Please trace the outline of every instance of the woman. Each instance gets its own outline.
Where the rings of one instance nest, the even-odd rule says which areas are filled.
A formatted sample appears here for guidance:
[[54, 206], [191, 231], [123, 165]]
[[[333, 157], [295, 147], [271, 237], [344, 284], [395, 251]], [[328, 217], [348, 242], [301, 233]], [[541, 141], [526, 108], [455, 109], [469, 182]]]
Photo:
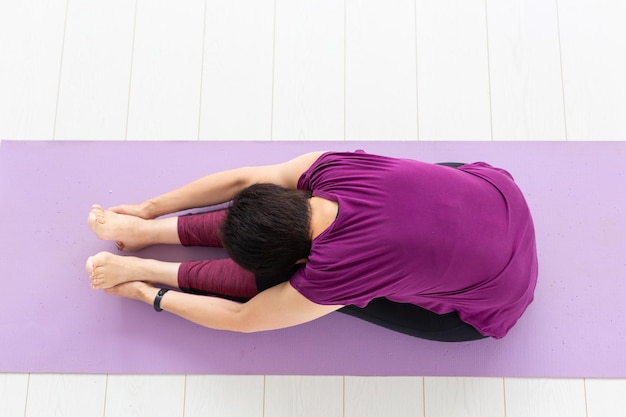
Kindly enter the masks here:
[[[538, 273], [533, 222], [523, 196], [508, 172], [480, 162], [452, 167], [368, 154], [358, 151], [353, 153], [311, 152], [279, 165], [243, 168], [213, 174], [139, 205], [123, 205], [106, 210], [94, 205], [88, 219], [91, 230], [101, 239], [117, 241], [119, 249], [134, 251], [153, 244], [224, 246], [231, 259], [201, 262], [169, 263], [102, 252], [88, 259], [86, 267], [94, 289], [143, 301], [209, 328], [251, 332], [283, 328], [307, 322], [338, 310], [403, 333], [432, 340], [461, 341], [504, 336], [531, 303]], [[227, 212], [215, 212], [153, 220], [160, 216], [192, 208], [206, 207], [232, 201]], [[166, 293], [153, 285], [182, 289]]]

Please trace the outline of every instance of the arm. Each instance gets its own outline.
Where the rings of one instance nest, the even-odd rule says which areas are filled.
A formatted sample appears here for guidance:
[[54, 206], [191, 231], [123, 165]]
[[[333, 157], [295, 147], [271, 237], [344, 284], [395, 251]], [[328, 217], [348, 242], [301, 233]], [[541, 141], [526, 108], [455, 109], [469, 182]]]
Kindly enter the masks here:
[[[336, 305], [330, 306], [313, 303], [294, 289], [288, 281], [267, 290], [259, 294], [246, 303], [242, 304], [220, 298], [196, 295], [173, 291], [167, 292], [161, 302], [161, 309], [208, 328], [248, 333], [289, 327], [311, 321], [337, 310], [343, 306]], [[151, 305], [159, 289], [140, 282], [131, 282], [106, 290], [108, 293], [137, 299]]]
[[230, 201], [236, 193], [249, 186], [256, 183], [273, 183], [288, 188], [296, 188], [299, 177], [321, 156], [323, 152], [315, 152], [306, 154], [280, 164], [254, 167], [246, 167], [215, 173], [192, 182], [177, 189], [153, 198], [137, 206], [118, 206], [110, 209], [120, 213], [136, 215], [145, 218], [154, 218], [164, 215], [188, 209], [205, 207]]

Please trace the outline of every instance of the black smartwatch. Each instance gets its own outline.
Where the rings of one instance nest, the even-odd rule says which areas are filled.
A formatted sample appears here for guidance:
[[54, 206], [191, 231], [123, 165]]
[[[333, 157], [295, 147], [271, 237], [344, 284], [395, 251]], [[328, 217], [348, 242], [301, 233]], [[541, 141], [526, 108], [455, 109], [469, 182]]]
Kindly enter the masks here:
[[165, 293], [166, 293], [170, 290], [167, 289], [160, 289], [154, 300], [153, 305], [155, 311], [160, 312], [163, 310], [160, 306], [161, 301]]

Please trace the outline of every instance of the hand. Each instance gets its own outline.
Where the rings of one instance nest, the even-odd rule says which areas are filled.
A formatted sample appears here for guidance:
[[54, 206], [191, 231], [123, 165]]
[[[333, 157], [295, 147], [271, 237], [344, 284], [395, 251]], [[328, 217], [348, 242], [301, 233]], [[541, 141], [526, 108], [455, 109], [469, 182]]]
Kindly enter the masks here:
[[144, 219], [153, 219], [156, 217], [150, 212], [149, 208], [150, 204], [148, 203], [144, 203], [140, 204], [120, 205], [109, 208], [109, 210], [119, 214], [123, 214], [130, 215]]
[[104, 290], [108, 294], [146, 302], [151, 304], [158, 291], [155, 287], [147, 283], [139, 281], [133, 281], [129, 282], [126, 282]]

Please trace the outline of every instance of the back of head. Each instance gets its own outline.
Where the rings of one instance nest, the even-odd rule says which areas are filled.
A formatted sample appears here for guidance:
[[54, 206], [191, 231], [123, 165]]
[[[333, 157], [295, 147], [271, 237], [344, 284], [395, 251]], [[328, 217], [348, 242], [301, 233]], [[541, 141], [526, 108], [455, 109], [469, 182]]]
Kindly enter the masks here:
[[310, 192], [301, 190], [291, 190], [272, 184], [255, 184], [239, 192], [234, 198], [222, 225], [222, 242], [228, 254], [237, 264], [258, 275], [267, 276], [284, 275], [294, 270], [298, 261], [309, 256], [311, 247], [310, 232], [310, 210], [309, 206]]

